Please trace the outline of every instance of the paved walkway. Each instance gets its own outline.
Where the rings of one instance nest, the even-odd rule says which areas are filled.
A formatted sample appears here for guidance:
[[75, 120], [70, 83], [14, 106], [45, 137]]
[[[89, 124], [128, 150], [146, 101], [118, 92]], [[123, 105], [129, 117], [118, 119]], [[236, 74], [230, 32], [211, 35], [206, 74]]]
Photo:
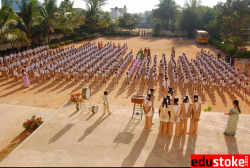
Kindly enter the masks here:
[[144, 125], [144, 117], [141, 122], [138, 115], [133, 121], [131, 118], [132, 107], [128, 106], [117, 106], [111, 105], [111, 111], [114, 113], [110, 116], [102, 116], [102, 106], [99, 104], [99, 112], [95, 115], [87, 111], [83, 111], [77, 112], [74, 105], [65, 105], [47, 122], [45, 123], [33, 133], [6, 158], [0, 163], [0, 167], [9, 166], [60, 166], [122, 166], [120, 167], [129, 166], [162, 166], [166, 167], [171, 166], [190, 166], [190, 154], [242, 154], [249, 153], [250, 146], [249, 142], [250, 136], [249, 125], [250, 115], [241, 115], [240, 118], [236, 137], [228, 137], [223, 135], [228, 116], [225, 116], [221, 113], [209, 113], [203, 112], [199, 126], [198, 136], [187, 136], [171, 137], [167, 135], [158, 135], [158, 130], [159, 122], [158, 113], [155, 113], [154, 120], [153, 131], [149, 132], [143, 129]]
[[2, 104], [0, 104], [0, 151], [5, 147], [17, 136], [25, 129], [22, 126], [23, 122], [24, 122], [33, 115], [35, 115], [39, 117], [42, 117], [44, 121], [51, 117], [52, 113], [56, 109], [44, 108], [34, 107], [18, 105]]

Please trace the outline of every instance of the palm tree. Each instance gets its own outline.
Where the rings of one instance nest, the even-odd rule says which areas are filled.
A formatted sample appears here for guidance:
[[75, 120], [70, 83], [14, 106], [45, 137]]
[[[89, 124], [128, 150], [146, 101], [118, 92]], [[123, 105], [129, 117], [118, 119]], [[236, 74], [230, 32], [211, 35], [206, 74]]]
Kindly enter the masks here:
[[83, 11], [78, 12], [76, 9], [73, 9], [73, 3], [61, 3], [60, 8], [59, 6], [59, 11], [61, 16], [58, 27], [59, 31], [63, 34], [64, 38], [64, 42], [66, 39], [66, 35], [69, 34], [74, 34], [74, 29], [81, 27], [79, 26], [84, 24], [84, 16]]
[[186, 0], [184, 6], [185, 8], [189, 8], [196, 9], [201, 6], [202, 1], [200, 0], [188, 0], [190, 1]]
[[17, 28], [16, 27], [18, 23], [19, 19], [19, 18], [17, 15], [10, 6], [11, 4], [11, 2], [7, 2], [3, 4], [0, 10], [0, 43], [11, 43], [13, 49], [15, 48], [16, 42], [17, 44], [20, 40], [21, 41], [25, 42], [28, 46], [30, 43], [25, 34], [25, 32], [21, 31]]
[[158, 9], [153, 13], [154, 17], [162, 19], [166, 22], [166, 29], [170, 29], [169, 28], [170, 21], [173, 21], [175, 19], [180, 7], [179, 7], [174, 0], [160, 0], [160, 3], [156, 6], [158, 6]]
[[96, 30], [96, 25], [98, 25], [98, 22], [100, 17], [101, 7], [105, 5], [107, 1], [108, 0], [84, 0], [86, 3], [87, 4], [86, 17], [85, 21], [87, 26], [88, 26], [88, 30], [92, 32], [95, 28]]
[[55, 0], [45, 0], [43, 4], [40, 7], [40, 13], [42, 17], [41, 26], [40, 26], [42, 31], [48, 36], [48, 44], [50, 44], [50, 40], [51, 36], [55, 31], [55, 30], [59, 24], [61, 14], [60, 16], [59, 11], [55, 3]]
[[32, 41], [34, 38], [38, 38], [35, 35], [37, 31], [40, 32], [37, 29], [41, 23], [41, 20], [43, 20], [43, 18], [37, 11], [38, 9], [37, 2], [38, 4], [37, 0], [29, 0], [31, 1], [23, 0], [21, 1], [21, 5], [18, 0], [15, 0], [15, 1], [17, 4], [20, 11], [21, 11], [19, 15], [20, 17], [21, 22], [27, 37], [32, 43]]

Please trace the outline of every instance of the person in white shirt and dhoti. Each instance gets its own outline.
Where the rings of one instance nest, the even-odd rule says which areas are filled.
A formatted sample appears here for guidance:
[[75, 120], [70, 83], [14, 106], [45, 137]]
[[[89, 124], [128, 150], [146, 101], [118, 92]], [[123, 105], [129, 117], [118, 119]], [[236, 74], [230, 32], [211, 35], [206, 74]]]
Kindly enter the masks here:
[[163, 97], [165, 97], [168, 91], [168, 89], [170, 86], [170, 82], [169, 82], [167, 77], [166, 77], [164, 82], [163, 83]]
[[109, 102], [108, 97], [108, 93], [109, 92], [105, 91], [103, 97], [102, 96], [103, 99], [104, 111], [103, 115], [107, 114], [106, 113], [106, 111], [108, 111], [108, 115], [112, 114], [111, 113], [109, 109]]

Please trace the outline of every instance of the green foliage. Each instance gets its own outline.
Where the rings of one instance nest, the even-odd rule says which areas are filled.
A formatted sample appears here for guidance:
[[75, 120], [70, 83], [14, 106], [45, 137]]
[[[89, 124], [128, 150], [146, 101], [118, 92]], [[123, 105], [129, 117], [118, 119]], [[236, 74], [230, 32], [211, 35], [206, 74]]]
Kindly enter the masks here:
[[65, 42], [60, 42], [61, 47], [62, 46], [65, 45]]
[[48, 46], [53, 49], [55, 48], [55, 44], [53, 44]]
[[154, 37], [158, 37], [162, 35], [159, 33], [152, 33], [153, 38]]
[[54, 44], [56, 49], [56, 47], [59, 47], [61, 46], [60, 43], [56, 43]]
[[227, 53], [231, 56], [235, 54], [237, 50], [235, 47], [232, 47], [228, 45], [224, 44], [220, 41], [212, 38], [211, 39], [210, 37], [209, 42], [215, 46], [216, 47], [218, 47], [222, 49], [223, 51]]
[[210, 104], [208, 107], [203, 109], [203, 111], [208, 112], [210, 112], [212, 110], [212, 106]]
[[103, 27], [108, 27], [108, 23], [107, 23], [106, 19], [108, 20], [106, 16], [108, 15], [100, 9], [104, 5], [105, 5], [107, 0], [85, 0], [87, 6], [87, 10], [85, 12], [86, 16], [85, 19], [85, 23], [86, 23], [84, 27], [89, 33], [93, 33], [94, 31]]
[[239, 58], [250, 58], [250, 51], [237, 51], [236, 53], [236, 57]]
[[137, 25], [140, 21], [140, 16], [136, 14], [134, 15], [127, 13], [125, 13], [122, 17], [118, 17], [116, 20], [117, 27], [121, 27], [119, 28], [124, 29], [131, 31], [129, 30], [135, 29]]
[[107, 32], [103, 33], [104, 35], [109, 36], [124, 36], [135, 37], [139, 36], [139, 33], [137, 32], [131, 32], [121, 31], [118, 31], [114, 32]]
[[183, 10], [178, 22], [178, 27], [182, 30], [188, 31], [188, 35], [190, 36], [194, 36], [194, 32], [195, 30], [200, 28], [200, 13], [198, 9], [192, 8], [188, 8]]
[[177, 17], [179, 13], [179, 7], [174, 0], [160, 0], [160, 2], [157, 6], [159, 7], [153, 11], [153, 17], [163, 21], [165, 22], [165, 29], [169, 29], [169, 25], [171, 21], [172, 23]]
[[65, 44], [68, 44], [73, 43], [73, 40], [69, 40], [65, 41]]
[[214, 7], [213, 8], [206, 6], [202, 6], [200, 10], [201, 10], [200, 26], [201, 29], [204, 29], [209, 23], [215, 19], [218, 13], [218, 8]]
[[107, 23], [111, 24], [112, 22], [112, 18], [109, 12], [104, 12], [104, 15], [103, 13], [104, 17], [103, 15], [104, 18]]
[[18, 24], [19, 19], [18, 15], [14, 12], [11, 6], [11, 1], [7, 1], [6, 3], [3, 3], [0, 9], [0, 43], [12, 43], [12, 46], [14, 46], [14, 44], [20, 41], [22, 41], [29, 45], [30, 43], [29, 39], [28, 41], [26, 34], [24, 33], [26, 32], [20, 31], [20, 29], [16, 28]]
[[157, 22], [154, 26], [153, 31], [155, 34], [160, 34], [160, 33], [162, 29], [162, 23], [161, 22]]
[[76, 37], [72, 40], [75, 42], [82, 41], [83, 39], [83, 37]]

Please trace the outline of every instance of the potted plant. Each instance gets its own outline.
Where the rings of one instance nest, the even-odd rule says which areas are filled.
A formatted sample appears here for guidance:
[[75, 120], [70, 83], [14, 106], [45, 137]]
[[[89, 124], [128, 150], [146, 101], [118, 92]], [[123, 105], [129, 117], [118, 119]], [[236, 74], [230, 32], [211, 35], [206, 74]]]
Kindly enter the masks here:
[[33, 131], [37, 129], [43, 122], [41, 117], [37, 118], [36, 118], [35, 114], [33, 117], [32, 115], [32, 118], [23, 123], [23, 127], [27, 130], [29, 130]]

